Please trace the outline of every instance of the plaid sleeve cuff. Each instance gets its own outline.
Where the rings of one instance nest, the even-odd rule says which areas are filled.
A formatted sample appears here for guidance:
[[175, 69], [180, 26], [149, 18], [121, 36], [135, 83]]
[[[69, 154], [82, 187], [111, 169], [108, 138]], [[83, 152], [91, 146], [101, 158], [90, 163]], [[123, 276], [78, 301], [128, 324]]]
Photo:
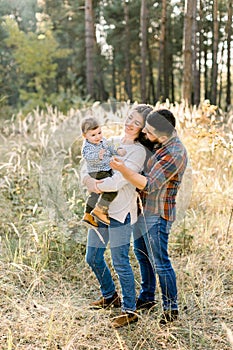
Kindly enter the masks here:
[[148, 178], [147, 181], [146, 185], [141, 191], [144, 193], [148, 194], [149, 193], [148, 190], [149, 185], [148, 184]]

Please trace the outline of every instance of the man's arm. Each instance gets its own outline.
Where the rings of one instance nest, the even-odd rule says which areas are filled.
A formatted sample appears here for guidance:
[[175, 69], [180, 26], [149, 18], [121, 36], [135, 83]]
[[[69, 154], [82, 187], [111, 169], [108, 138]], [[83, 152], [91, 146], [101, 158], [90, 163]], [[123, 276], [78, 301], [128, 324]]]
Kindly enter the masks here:
[[141, 190], [144, 189], [147, 183], [147, 178], [144, 176], [136, 172], [125, 166], [124, 162], [121, 160], [115, 157], [111, 160], [110, 165], [113, 170], [116, 170], [122, 173], [122, 174], [125, 178], [128, 181], [137, 188]]

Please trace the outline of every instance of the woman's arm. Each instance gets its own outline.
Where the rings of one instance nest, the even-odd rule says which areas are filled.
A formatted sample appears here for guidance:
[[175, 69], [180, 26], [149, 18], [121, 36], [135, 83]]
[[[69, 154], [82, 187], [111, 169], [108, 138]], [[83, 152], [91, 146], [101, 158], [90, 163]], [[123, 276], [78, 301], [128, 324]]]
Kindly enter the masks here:
[[114, 170], [118, 170], [128, 181], [139, 189], [144, 190], [149, 193], [153, 192], [161, 188], [176, 174], [180, 171], [182, 172], [185, 168], [187, 163], [187, 156], [186, 151], [184, 147], [174, 148], [173, 152], [167, 152], [160, 160], [154, 159], [154, 165], [153, 163], [149, 172], [146, 176], [141, 175], [134, 172], [125, 165], [120, 159], [114, 158], [110, 165]]
[[[131, 171], [136, 174], [142, 170], [144, 163], [146, 155], [145, 149], [140, 146], [129, 152], [127, 153], [127, 157], [124, 162], [125, 166], [126, 167]], [[116, 171], [112, 177], [110, 177], [106, 178], [102, 183], [97, 185], [98, 189], [99, 189], [104, 192], [108, 192], [117, 191], [124, 186], [130, 182], [131, 183], [130, 179], [126, 178], [121, 172], [117, 171], [117, 173]]]
[[101, 193], [101, 192], [97, 187], [97, 183], [101, 183], [103, 181], [101, 180], [97, 180], [91, 177], [88, 173], [86, 163], [84, 159], [82, 159], [80, 163], [80, 174], [81, 184], [87, 187], [88, 192], [90, 192]]
[[116, 157], [114, 157], [110, 163], [111, 168], [120, 172], [127, 181], [128, 182], [129, 182], [137, 188], [141, 190], [145, 187], [147, 183], [147, 179], [146, 177], [127, 167], [124, 162]]

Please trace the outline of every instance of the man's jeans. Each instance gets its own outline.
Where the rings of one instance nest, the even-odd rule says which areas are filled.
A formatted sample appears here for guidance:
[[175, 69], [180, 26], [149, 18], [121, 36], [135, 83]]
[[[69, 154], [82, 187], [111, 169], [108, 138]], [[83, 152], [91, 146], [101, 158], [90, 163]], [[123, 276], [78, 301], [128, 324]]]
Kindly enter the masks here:
[[109, 269], [104, 258], [104, 254], [106, 249], [107, 243], [110, 242], [112, 262], [116, 272], [119, 278], [122, 291], [122, 297], [123, 301], [122, 306], [122, 311], [135, 311], [136, 307], [136, 298], [134, 276], [129, 259], [130, 240], [132, 232], [132, 228], [130, 224], [130, 214], [126, 218], [125, 223], [123, 224], [111, 218], [109, 226], [99, 223], [98, 232], [102, 237], [104, 242], [103, 244], [94, 229], [90, 229], [88, 233], [88, 237], [86, 257], [87, 262], [95, 274], [100, 284], [100, 288], [103, 296], [106, 298], [112, 297], [115, 291], [115, 286]]
[[134, 238], [134, 250], [140, 266], [141, 278], [142, 280], [139, 298], [144, 301], [150, 301], [154, 299], [156, 284], [155, 272], [158, 274], [162, 294], [163, 308], [165, 310], [171, 309], [173, 310], [178, 309], [177, 300], [177, 295], [176, 276], [170, 261], [168, 254], [168, 240], [172, 222], [166, 220], [159, 216], [154, 216], [156, 215], [146, 217], [140, 215], [137, 222], [134, 226], [133, 230]]

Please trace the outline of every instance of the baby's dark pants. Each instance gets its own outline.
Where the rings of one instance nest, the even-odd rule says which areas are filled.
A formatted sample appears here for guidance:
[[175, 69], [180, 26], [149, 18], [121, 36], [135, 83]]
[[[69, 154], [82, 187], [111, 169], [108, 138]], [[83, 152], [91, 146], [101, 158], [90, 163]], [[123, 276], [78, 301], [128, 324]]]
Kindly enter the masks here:
[[[86, 207], [85, 211], [86, 213], [90, 213], [92, 211], [98, 201], [98, 205], [105, 208], [107, 210], [110, 204], [114, 199], [117, 195], [117, 192], [104, 192], [100, 194], [99, 194], [92, 192], [88, 197], [86, 203]], [[100, 180], [109, 177], [113, 176], [113, 172], [111, 168], [109, 171], [105, 171], [95, 172], [89, 173], [90, 176], [95, 179]]]

